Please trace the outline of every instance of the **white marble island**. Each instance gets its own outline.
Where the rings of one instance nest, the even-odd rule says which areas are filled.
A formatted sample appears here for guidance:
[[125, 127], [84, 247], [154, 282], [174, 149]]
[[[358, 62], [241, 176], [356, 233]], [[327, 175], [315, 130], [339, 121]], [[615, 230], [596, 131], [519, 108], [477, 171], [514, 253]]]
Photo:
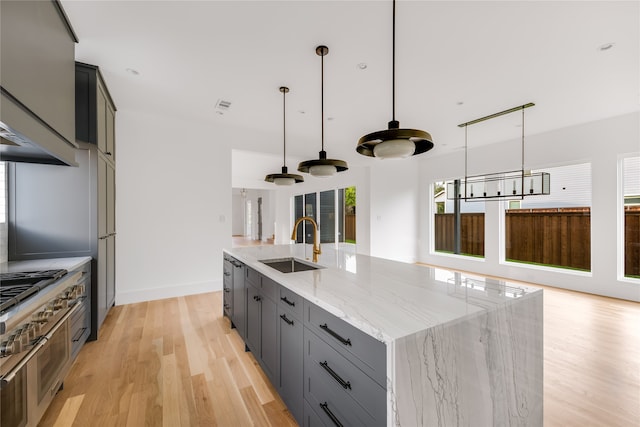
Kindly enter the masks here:
[[324, 245], [318, 264], [325, 267], [317, 270], [292, 273], [282, 273], [264, 264], [260, 260], [290, 257], [305, 259], [311, 256], [310, 245], [277, 245], [229, 249], [224, 252], [386, 345], [387, 383], [387, 425], [410, 426], [495, 426], [504, 425], [541, 426], [543, 418], [542, 398], [543, 380], [542, 290], [524, 285], [457, 273], [448, 270], [408, 264], [355, 254], [348, 249]]

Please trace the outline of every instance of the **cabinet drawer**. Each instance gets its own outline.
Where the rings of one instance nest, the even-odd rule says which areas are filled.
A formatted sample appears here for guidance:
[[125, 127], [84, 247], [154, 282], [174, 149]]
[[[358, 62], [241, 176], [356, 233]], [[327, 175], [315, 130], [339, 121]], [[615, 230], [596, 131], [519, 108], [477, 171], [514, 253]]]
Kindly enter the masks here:
[[[303, 427], [327, 427], [326, 425], [319, 415], [312, 409], [309, 403], [306, 400], [304, 403], [303, 417], [304, 417], [303, 423]], [[320, 409], [322, 408], [317, 408]]]
[[285, 308], [289, 310], [299, 318], [302, 318], [303, 310], [303, 298], [298, 295], [292, 291], [282, 286], [279, 286], [279, 294], [278, 301], [280, 306]]
[[331, 385], [329, 381], [321, 376], [317, 376], [310, 377], [305, 375], [304, 382], [304, 399], [315, 412], [320, 420], [327, 426], [362, 426], [366, 427], [383, 426], [385, 423], [375, 419], [355, 402], [343, 393], [337, 392]]
[[386, 388], [386, 345], [317, 306], [305, 300], [305, 314], [304, 318], [305, 324], [327, 343], [344, 355], [379, 384]]
[[246, 279], [254, 286], [259, 289], [261, 288], [261, 274], [251, 268], [247, 267], [246, 270]]
[[337, 351], [327, 344], [306, 327], [304, 331], [305, 343], [305, 377], [308, 381], [323, 380], [326, 384], [332, 395], [343, 395], [344, 399], [351, 399], [363, 409], [375, 420], [383, 424], [386, 418], [386, 391], [378, 384]]
[[276, 282], [266, 276], [262, 276], [262, 286], [261, 290], [263, 295], [268, 297], [274, 301], [279, 301], [279, 289], [280, 285]]

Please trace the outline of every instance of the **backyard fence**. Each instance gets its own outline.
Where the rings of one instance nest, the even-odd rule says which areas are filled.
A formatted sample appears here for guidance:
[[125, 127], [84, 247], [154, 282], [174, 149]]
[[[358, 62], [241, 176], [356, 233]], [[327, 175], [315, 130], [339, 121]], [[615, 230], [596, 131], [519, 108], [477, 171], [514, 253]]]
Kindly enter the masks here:
[[345, 214], [345, 239], [349, 241], [356, 241], [356, 214]]
[[[506, 259], [510, 260], [586, 270], [591, 270], [590, 217], [590, 207], [579, 208], [523, 209], [507, 210], [505, 218], [506, 238], [505, 243]], [[625, 276], [640, 276], [640, 206], [626, 206], [625, 211]], [[461, 254], [484, 257], [484, 213], [461, 213]], [[435, 250], [440, 251], [453, 252], [454, 240], [454, 214], [435, 214]]]

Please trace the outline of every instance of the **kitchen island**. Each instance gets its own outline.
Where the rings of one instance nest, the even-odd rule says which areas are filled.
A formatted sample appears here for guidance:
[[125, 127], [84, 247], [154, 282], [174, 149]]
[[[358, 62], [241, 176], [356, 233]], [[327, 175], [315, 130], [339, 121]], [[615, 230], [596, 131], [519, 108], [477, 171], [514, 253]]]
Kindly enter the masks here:
[[[315, 311], [325, 311], [384, 345], [386, 370], [382, 387], [386, 392], [386, 426], [431, 426], [506, 425], [541, 426], [543, 421], [543, 321], [542, 290], [518, 283], [508, 282], [436, 268], [398, 262], [356, 254], [348, 246], [323, 245], [318, 263], [319, 269], [289, 273], [283, 273], [259, 261], [294, 257], [301, 260], [311, 259], [310, 245], [278, 245], [228, 249], [224, 252], [259, 274], [301, 297], [310, 308], [305, 323]], [[375, 379], [375, 372], [368, 372], [367, 363], [358, 363], [366, 374]], [[310, 326], [309, 335], [319, 330]], [[305, 405], [308, 399], [305, 387]]]

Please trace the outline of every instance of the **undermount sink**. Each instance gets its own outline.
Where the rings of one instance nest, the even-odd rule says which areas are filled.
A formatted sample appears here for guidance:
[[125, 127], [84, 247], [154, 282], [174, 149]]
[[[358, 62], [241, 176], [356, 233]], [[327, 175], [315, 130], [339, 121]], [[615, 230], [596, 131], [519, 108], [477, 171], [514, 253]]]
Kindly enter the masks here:
[[283, 273], [288, 273], [306, 271], [314, 270], [319, 269], [324, 267], [315, 264], [309, 263], [296, 258], [290, 257], [288, 258], [280, 258], [276, 259], [258, 260], [262, 263]]

